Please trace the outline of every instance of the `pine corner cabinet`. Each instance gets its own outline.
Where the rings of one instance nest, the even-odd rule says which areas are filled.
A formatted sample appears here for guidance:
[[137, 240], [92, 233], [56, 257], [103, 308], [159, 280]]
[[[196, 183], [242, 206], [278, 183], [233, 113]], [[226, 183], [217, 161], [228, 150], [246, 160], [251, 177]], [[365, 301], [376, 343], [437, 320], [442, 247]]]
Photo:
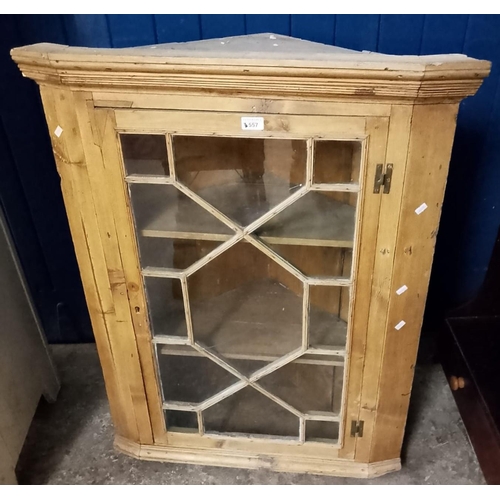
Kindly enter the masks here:
[[125, 49], [78, 48], [45, 43], [13, 49], [11, 53], [24, 75], [38, 82], [115, 426], [117, 449], [143, 459], [371, 478], [398, 469], [425, 301], [459, 103], [474, 94], [490, 70], [490, 63], [461, 55], [397, 56], [354, 51], [267, 33], [240, 37]]

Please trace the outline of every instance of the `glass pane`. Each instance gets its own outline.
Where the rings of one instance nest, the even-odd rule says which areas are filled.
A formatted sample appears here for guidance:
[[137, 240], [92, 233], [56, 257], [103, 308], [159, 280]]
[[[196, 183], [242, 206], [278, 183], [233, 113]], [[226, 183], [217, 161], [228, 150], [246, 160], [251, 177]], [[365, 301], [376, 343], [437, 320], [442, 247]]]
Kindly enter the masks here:
[[168, 431], [181, 431], [188, 432], [192, 429], [198, 431], [198, 427], [197, 414], [194, 412], [183, 411], [173, 410], [167, 410], [164, 412], [166, 425]]
[[[251, 243], [241, 240], [187, 277], [194, 340], [247, 376], [300, 348], [303, 335], [303, 282]], [[305, 140], [175, 136], [173, 140], [176, 173], [178, 180], [237, 223], [245, 227], [278, 205], [305, 184], [307, 149]], [[308, 420], [340, 414], [344, 367], [344, 355], [327, 355], [331, 350], [345, 350], [349, 307], [349, 287], [311, 286], [309, 305], [309, 346], [322, 349], [308, 352], [255, 382], [297, 410], [307, 414], [306, 440], [338, 440], [338, 423]], [[255, 236], [307, 276], [320, 278], [351, 277], [357, 193], [321, 190], [310, 191], [255, 231]], [[136, 177], [128, 180], [142, 268], [172, 269], [186, 270], [234, 235], [234, 231], [172, 185], [147, 183]], [[159, 374], [164, 400], [173, 404], [164, 412], [167, 429], [182, 432], [199, 432], [195, 406], [231, 387], [240, 379], [189, 345], [156, 344]], [[206, 432], [255, 434], [299, 438], [299, 418], [254, 388], [248, 386], [202, 411]], [[183, 295], [180, 279], [145, 276], [144, 281], [153, 335], [181, 337], [188, 341]], [[362, 144], [354, 141], [317, 141], [314, 156], [314, 183], [346, 183], [359, 182]], [[169, 175], [165, 136], [136, 134], [120, 136], [126, 172], [130, 175]]]
[[305, 275], [311, 277], [329, 278], [336, 277], [350, 278], [352, 269], [352, 249], [330, 247], [280, 244], [281, 245], [268, 244], [269, 247], [299, 270]]
[[188, 239], [162, 238], [148, 237], [139, 236], [138, 240], [139, 244], [140, 259], [143, 268], [150, 267], [155, 267], [177, 269], [182, 270], [187, 268], [208, 254], [222, 243], [218, 242]]
[[311, 286], [309, 297], [310, 301], [309, 318], [309, 342], [312, 347], [320, 347], [334, 349], [345, 349], [347, 333], [347, 324], [349, 308], [349, 287], [315, 286]]
[[[302, 343], [302, 302], [303, 286], [301, 282], [251, 244], [244, 242], [240, 242], [230, 248], [201, 268], [188, 278], [188, 285], [194, 334], [195, 340], [213, 349], [235, 367], [245, 373], [270, 362], [300, 347]], [[260, 364], [248, 363], [248, 360], [261, 362]]]
[[169, 185], [141, 184], [130, 184], [130, 190], [133, 210], [138, 233], [138, 243], [142, 267], [162, 267], [176, 269], [185, 269], [209, 253], [232, 235], [232, 230], [174, 187]]
[[182, 291], [179, 279], [148, 277], [144, 277], [146, 296], [149, 308], [149, 313], [153, 336], [159, 335], [180, 336], [187, 336], [187, 331]]
[[[229, 239], [233, 233], [231, 229], [174, 187], [170, 185], [146, 184], [130, 184], [130, 189], [133, 212], [140, 239], [139, 244], [144, 243], [144, 238], [187, 239], [219, 242], [215, 246]], [[166, 247], [171, 243], [164, 242]]]
[[192, 137], [174, 136], [173, 141], [176, 173], [180, 181], [222, 212], [240, 224], [246, 226], [284, 200], [305, 183], [306, 153], [306, 141], [277, 139], [210, 137]]
[[337, 441], [339, 437], [339, 422], [321, 421], [309, 420], [311, 421], [306, 421], [306, 441], [319, 441], [330, 440]]
[[299, 418], [251, 387], [246, 387], [204, 411], [203, 415], [206, 432], [237, 433], [298, 437], [299, 429]]
[[127, 134], [120, 135], [122, 151], [126, 173], [129, 175], [133, 174], [146, 175], [169, 175], [168, 163], [166, 145], [166, 139], [164, 135], [149, 135]]
[[230, 386], [239, 380], [226, 370], [188, 346], [162, 345], [157, 347], [159, 354], [158, 358], [160, 374], [163, 390], [164, 401], [171, 401], [187, 403], [200, 403]]
[[349, 248], [353, 246], [355, 217], [355, 207], [342, 199], [346, 195], [351, 197], [352, 193], [309, 192], [271, 219], [254, 232], [265, 242], [272, 245], [299, 245], [329, 247], [338, 247]]
[[335, 366], [294, 362], [286, 365], [259, 380], [259, 384], [273, 394], [277, 396], [301, 412], [311, 412], [318, 411], [338, 413], [340, 409], [339, 404], [341, 399], [343, 376], [343, 366]]
[[347, 141], [316, 141], [315, 145], [313, 183], [345, 183], [358, 182], [361, 160], [361, 142]]

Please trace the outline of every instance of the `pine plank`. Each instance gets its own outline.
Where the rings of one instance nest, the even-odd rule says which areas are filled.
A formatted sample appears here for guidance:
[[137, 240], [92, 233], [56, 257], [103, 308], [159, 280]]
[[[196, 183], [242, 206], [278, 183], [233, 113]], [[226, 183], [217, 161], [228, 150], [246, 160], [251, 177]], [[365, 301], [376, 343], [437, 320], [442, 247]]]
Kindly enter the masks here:
[[[105, 378], [110, 407], [117, 433], [134, 440], [138, 439], [137, 428], [132, 414], [126, 410], [131, 404], [129, 394], [123, 390], [120, 371], [115, 364], [112, 331], [105, 314], [114, 310], [101, 240], [95, 237], [98, 232], [95, 219], [95, 213], [89, 205], [82, 190], [85, 185], [85, 159], [82, 146], [78, 136], [78, 128], [72, 105], [72, 95], [68, 91], [42, 86], [40, 90], [53, 147], [54, 155], [60, 176], [63, 195], [67, 206], [67, 212], [86, 297], [99, 355]], [[64, 130], [58, 138], [54, 132], [59, 125]], [[71, 110], [60, 106], [66, 99]]]
[[354, 458], [356, 438], [350, 436], [350, 421], [358, 420], [363, 368], [365, 361], [366, 340], [369, 305], [372, 298], [371, 286], [375, 256], [373, 249], [378, 229], [381, 198], [373, 193], [373, 186], [375, 171], [375, 166], [379, 163], [385, 163], [387, 139], [389, 124], [387, 119], [369, 118], [366, 132], [369, 138], [370, 149], [363, 151], [362, 170], [360, 174], [360, 201], [356, 217], [357, 229], [355, 236], [355, 243], [356, 253], [353, 260], [353, 278], [354, 284], [351, 294], [350, 312], [347, 347], [348, 354], [346, 363], [347, 369], [344, 396], [344, 413], [340, 435], [343, 446], [339, 453], [339, 458]]
[[[397, 239], [394, 243], [394, 263], [392, 283], [389, 289], [385, 344], [379, 370], [380, 375], [376, 407], [372, 446], [368, 457], [369, 461], [399, 456], [402, 444], [422, 322], [432, 261], [453, 140], [458, 109], [456, 105], [436, 105], [415, 108], [412, 120], [406, 174], [402, 196], [402, 201]], [[394, 292], [405, 283], [409, 289], [399, 296]], [[419, 215], [415, 211], [424, 201], [429, 207]], [[399, 330], [393, 328], [401, 319], [407, 323]]]
[[402, 106], [394, 108], [390, 121], [386, 157], [386, 163], [393, 163], [396, 167], [393, 171], [390, 193], [381, 196], [380, 220], [377, 236], [374, 242], [374, 267], [371, 288], [373, 294], [366, 326], [366, 341], [365, 358], [361, 391], [361, 405], [359, 420], [364, 420], [364, 437], [357, 440], [356, 449], [356, 460], [368, 461], [371, 444], [372, 431], [377, 401], [379, 382], [380, 365], [385, 341], [385, 331], [381, 325], [386, 325], [387, 311], [392, 280], [392, 274], [396, 243], [396, 229], [400, 221], [400, 209], [402, 201], [402, 189], [406, 171], [405, 167], [411, 120], [413, 110], [411, 106]]
[[120, 131], [134, 131], [134, 133], [165, 133], [165, 131], [181, 135], [214, 136], [220, 136], [264, 138], [268, 137], [287, 138], [331, 137], [337, 139], [363, 139], [366, 119], [362, 117], [344, 116], [334, 120], [327, 116], [277, 115], [262, 113], [258, 116], [264, 117], [264, 131], [250, 132], [241, 129], [241, 115], [236, 113], [215, 112], [207, 113], [192, 111], [173, 111], [136, 109], [132, 110], [117, 109], [115, 113], [117, 126]]
[[[126, 342], [130, 352], [128, 361], [129, 371], [128, 375], [132, 392], [137, 423], [142, 441], [162, 438], [165, 429], [161, 409], [161, 401], [157, 384], [153, 348], [150, 341], [151, 335], [148, 323], [146, 302], [142, 288], [142, 278], [140, 272], [131, 216], [129, 211], [120, 153], [116, 138], [114, 114], [107, 110], [94, 110], [91, 101], [79, 103], [79, 117], [85, 124], [86, 143], [94, 156], [93, 170], [89, 168], [94, 183], [93, 189], [102, 204], [99, 211], [106, 210], [102, 224], [103, 238], [107, 236], [109, 248], [113, 253], [109, 260], [115, 259], [116, 267], [115, 282], [123, 320], [120, 325], [127, 328], [129, 333], [127, 337], [122, 333], [122, 342]], [[106, 190], [106, 184], [116, 186], [112, 196], [102, 192], [97, 195], [101, 190]], [[107, 183], [102, 183], [102, 176], [108, 179]]]
[[291, 114], [299, 115], [358, 116], [390, 116], [390, 105], [377, 102], [363, 103], [357, 102], [343, 103], [314, 99], [288, 100], [283, 98], [271, 99], [257, 98], [257, 99], [228, 96], [223, 97], [198, 95], [185, 95], [146, 93], [114, 92], [97, 89], [92, 93], [95, 107], [105, 107], [139, 109], [151, 109], [205, 111], [211, 111], [215, 109], [223, 109], [228, 112]]

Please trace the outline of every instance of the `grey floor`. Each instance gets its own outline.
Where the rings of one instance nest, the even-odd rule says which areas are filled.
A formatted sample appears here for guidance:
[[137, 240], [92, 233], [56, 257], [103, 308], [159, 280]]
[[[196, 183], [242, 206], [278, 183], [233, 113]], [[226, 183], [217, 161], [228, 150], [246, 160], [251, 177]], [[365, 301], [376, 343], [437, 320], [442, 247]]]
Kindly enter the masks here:
[[113, 427], [110, 419], [101, 371], [94, 345], [60, 345], [51, 347], [62, 381], [62, 387], [58, 402], [49, 405], [42, 400], [35, 416], [17, 467], [18, 481], [23, 484], [333, 484], [485, 484], [474, 453], [468, 441], [464, 427], [440, 366], [429, 361], [418, 364], [403, 451], [403, 470], [370, 481], [300, 474], [276, 473], [263, 470], [246, 470], [138, 461], [113, 450]]

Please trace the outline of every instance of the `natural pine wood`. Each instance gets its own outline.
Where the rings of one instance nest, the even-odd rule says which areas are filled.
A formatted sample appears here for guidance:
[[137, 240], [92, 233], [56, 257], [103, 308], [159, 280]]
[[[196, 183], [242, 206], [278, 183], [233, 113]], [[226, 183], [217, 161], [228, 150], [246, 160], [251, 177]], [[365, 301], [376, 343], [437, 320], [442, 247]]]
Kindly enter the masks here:
[[[118, 50], [74, 48], [45, 43], [12, 50], [12, 55], [25, 75], [40, 83], [41, 94], [82, 279], [106, 383], [118, 450], [146, 459], [362, 477], [372, 477], [398, 469], [420, 329], [459, 101], [477, 91], [491, 64], [459, 55], [399, 56], [357, 52], [269, 34], [217, 40]], [[205, 360], [235, 382], [200, 402], [164, 401], [156, 360], [157, 353]], [[293, 438], [216, 432], [204, 422], [204, 412], [210, 408], [218, 431], [218, 410], [245, 390], [297, 422]], [[297, 410], [301, 403], [280, 381], [279, 395], [263, 386], [281, 370], [305, 373], [312, 369], [332, 370], [332, 406], [321, 411]], [[165, 330], [152, 337], [144, 279], [165, 280], [186, 321], [182, 331]], [[154, 161], [126, 176], [119, 134], [156, 134]], [[137, 237], [180, 242], [173, 267], [141, 266]], [[183, 433], [179, 427], [166, 428], [163, 410], [193, 411], [195, 426]], [[390, 194], [373, 192], [376, 165], [394, 165]], [[312, 423], [339, 425], [338, 441], [311, 441]], [[241, 116], [262, 116], [265, 130], [249, 132], [241, 128]], [[262, 199], [271, 209], [255, 208], [238, 217], [240, 198]], [[240, 170], [250, 181], [232, 194], [227, 172]], [[141, 207], [150, 201], [149, 213], [140, 218], [129, 197], [143, 189]], [[175, 209], [161, 198], [169, 190], [188, 200]], [[350, 435], [351, 421], [364, 421], [364, 436]], [[245, 329], [257, 334], [236, 345], [230, 342]], [[240, 361], [259, 364], [247, 374], [236, 369]], [[193, 241], [206, 246], [196, 252], [185, 250]], [[265, 170], [269, 182], [264, 191], [259, 184]], [[425, 201], [427, 209], [418, 216], [414, 210]], [[404, 283], [409, 289], [399, 296], [396, 292]], [[279, 182], [291, 192], [283, 197]], [[166, 158], [158, 160], [159, 149], [166, 151]], [[187, 216], [179, 226], [178, 211]], [[266, 141], [241, 141], [252, 136]], [[155, 175], [138, 175], [151, 169]]]
[[204, 450], [190, 449], [180, 445], [171, 445], [167, 447], [155, 446], [154, 447], [141, 445], [117, 436], [115, 440], [115, 448], [133, 457], [142, 459], [180, 463], [193, 463], [191, 464], [259, 469], [263, 468], [280, 472], [301, 472], [305, 469], [311, 473], [323, 475], [363, 478], [372, 478], [400, 470], [401, 466], [400, 459], [396, 459], [370, 464], [361, 464], [348, 460], [336, 459], [333, 454], [319, 458], [309, 457], [295, 457], [291, 452], [277, 455], [271, 451], [263, 453], [249, 451], [236, 454], [227, 449], [221, 450], [216, 448], [208, 453]]
[[[41, 94], [49, 130], [53, 131], [59, 126], [69, 131], [74, 130], [74, 134], [66, 134], [58, 137], [52, 132], [51, 137], [54, 155], [62, 183], [62, 191], [67, 208], [67, 212], [91, 319], [96, 339], [96, 343], [103, 368], [111, 411], [118, 434], [133, 440], [138, 440], [137, 426], [132, 413], [126, 409], [131, 406], [130, 394], [123, 388], [119, 368], [115, 362], [112, 345], [114, 340], [110, 325], [103, 312], [113, 310], [108, 274], [100, 241], [95, 238], [98, 233], [95, 220], [95, 211], [85, 211], [87, 207], [92, 208], [84, 199], [83, 189], [88, 186], [85, 169], [86, 163], [78, 133], [72, 100], [72, 95], [70, 91], [43, 86], [41, 90]], [[69, 97], [67, 108], [63, 106]]]
[[[355, 239], [358, 250], [358, 254], [353, 263], [356, 273], [353, 290], [351, 297], [352, 305], [351, 309], [350, 328], [348, 332], [347, 350], [349, 353], [346, 365], [346, 378], [344, 394], [344, 403], [345, 409], [343, 425], [346, 429], [352, 420], [359, 421], [359, 400], [362, 384], [362, 373], [365, 362], [366, 338], [366, 330], [371, 298], [372, 273], [375, 256], [373, 249], [373, 243], [376, 239], [381, 197], [371, 195], [374, 178], [374, 171], [373, 166], [379, 163], [385, 163], [386, 145], [389, 123], [387, 119], [376, 119], [370, 118], [368, 122], [367, 130], [372, 146], [369, 151], [365, 149], [364, 153], [366, 157], [364, 161], [365, 167], [361, 174], [360, 187], [362, 192], [366, 189], [366, 196], [360, 198], [357, 217], [360, 221]], [[342, 430], [341, 435], [344, 439], [343, 447], [338, 454], [340, 458], [354, 458], [357, 438], [349, 435]]]
[[380, 361], [384, 347], [384, 329], [391, 284], [396, 234], [395, 228], [398, 228], [400, 207], [402, 201], [401, 192], [406, 171], [404, 167], [406, 159], [412, 109], [409, 105], [393, 109], [390, 123], [386, 154], [386, 163], [392, 163], [401, 167], [395, 169], [392, 178], [391, 193], [381, 197], [380, 218], [385, 223], [379, 225], [377, 236], [374, 242], [374, 264], [371, 288], [372, 292], [372, 300], [366, 328], [367, 342], [364, 358], [363, 378], [361, 392], [361, 402], [360, 419], [364, 420], [367, 438], [359, 439], [356, 448], [356, 459], [362, 461], [368, 461], [371, 437], [370, 427], [373, 421], [379, 384]]
[[[156, 91], [161, 90], [174, 92], [182, 89], [191, 93], [209, 92], [223, 94], [239, 93], [248, 96], [288, 97], [292, 96], [311, 97], [376, 98], [381, 101], [395, 99], [410, 101], [433, 100], [457, 101], [475, 92], [489, 71], [490, 64], [460, 55], [426, 56], [397, 56], [351, 51], [303, 41], [299, 42], [289, 37], [275, 35], [280, 47], [277, 51], [269, 34], [228, 38], [222, 46], [215, 41], [193, 42], [189, 44], [166, 44], [148, 48], [134, 48], [123, 50], [73, 48], [54, 44], [40, 44], [12, 50], [12, 54], [26, 76], [45, 83], [60, 83], [74, 88], [89, 89], [117, 89], [128, 92], [139, 87]], [[230, 50], [235, 39], [239, 50]], [[372, 80], [366, 85], [367, 73]]]
[[[394, 261], [392, 271], [392, 282], [389, 292], [385, 346], [379, 370], [380, 376], [372, 446], [370, 450], [369, 461], [377, 461], [380, 456], [387, 458], [399, 456], [401, 448], [416, 360], [419, 337], [425, 304], [428, 284], [442, 204], [458, 109], [458, 105], [435, 105], [416, 108], [413, 113], [407, 155], [406, 175], [403, 188], [399, 227], [394, 247]], [[420, 216], [414, 211], [423, 201], [429, 206]], [[408, 285], [408, 291], [398, 296], [395, 291], [403, 284]], [[393, 328], [403, 318], [407, 324], [399, 331]], [[418, 225], [418, 233], [414, 228]]]
[[[241, 114], [220, 112], [205, 113], [196, 111], [133, 110], [116, 109], [115, 113], [118, 130], [123, 131], [133, 130], [139, 133], [156, 133], [163, 132], [167, 128], [183, 135], [215, 136], [248, 137], [248, 132], [241, 129]], [[289, 138], [291, 134], [298, 139], [302, 138], [306, 139], [311, 136], [322, 137], [330, 136], [340, 140], [357, 140], [364, 138], [364, 134], [366, 119], [361, 117], [344, 116], [332, 121], [330, 116], [290, 115], [277, 115], [262, 113], [265, 125], [265, 130], [251, 133], [253, 138]]]
[[95, 107], [113, 108], [190, 110], [195, 111], [211, 111], [215, 109], [223, 109], [228, 112], [267, 113], [284, 115], [289, 114], [303, 115], [352, 116], [390, 116], [391, 105], [374, 102], [369, 103], [357, 102], [335, 102], [317, 99], [289, 100], [284, 99], [246, 98], [227, 96], [222, 97], [197, 95], [184, 95], [180, 101], [178, 96], [165, 94], [139, 93], [106, 92], [97, 90], [92, 93]]

